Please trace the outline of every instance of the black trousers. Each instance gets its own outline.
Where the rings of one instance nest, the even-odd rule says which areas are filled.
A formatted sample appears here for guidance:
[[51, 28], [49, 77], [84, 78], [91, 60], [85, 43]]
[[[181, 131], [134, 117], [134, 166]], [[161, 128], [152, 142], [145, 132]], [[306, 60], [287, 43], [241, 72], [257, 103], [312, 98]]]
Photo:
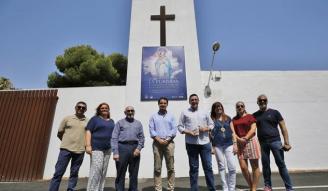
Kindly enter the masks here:
[[129, 191], [137, 191], [138, 189], [138, 173], [140, 161], [140, 156], [134, 157], [133, 154], [134, 150], [137, 148], [138, 144], [136, 143], [130, 144], [132, 143], [119, 143], [118, 147], [119, 153], [119, 161], [116, 161], [116, 166], [117, 174], [115, 182], [115, 187], [117, 191], [124, 191], [125, 189], [125, 177], [127, 169], [128, 167], [129, 173]]

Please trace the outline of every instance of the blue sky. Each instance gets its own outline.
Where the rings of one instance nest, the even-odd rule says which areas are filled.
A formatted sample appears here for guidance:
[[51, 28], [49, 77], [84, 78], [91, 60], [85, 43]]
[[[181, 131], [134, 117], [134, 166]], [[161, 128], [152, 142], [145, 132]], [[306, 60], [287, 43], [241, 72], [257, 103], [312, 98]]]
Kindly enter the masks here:
[[[215, 59], [214, 68], [224, 70], [328, 70], [328, 0], [322, 0], [238, 0], [232, 1], [224, 0], [195, 0], [195, 7], [201, 66], [202, 70], [209, 70], [211, 61], [211, 46], [214, 41], [220, 41], [221, 47]], [[9, 78], [17, 88], [46, 88], [47, 77], [51, 72], [56, 71], [55, 58], [63, 53], [66, 48], [82, 44], [89, 44], [99, 52], [107, 54], [117, 52], [127, 55], [131, 4], [131, 0], [58, 0], [54, 1], [36, 0], [23, 1], [19, 0], [0, 0], [0, 75]]]

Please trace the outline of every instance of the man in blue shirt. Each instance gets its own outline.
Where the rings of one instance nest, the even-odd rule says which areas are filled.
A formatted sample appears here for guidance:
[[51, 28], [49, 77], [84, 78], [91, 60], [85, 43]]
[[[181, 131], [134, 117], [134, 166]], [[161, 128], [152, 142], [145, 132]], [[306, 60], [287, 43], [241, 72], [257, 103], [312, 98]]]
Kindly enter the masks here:
[[196, 94], [191, 94], [189, 97], [189, 101], [190, 107], [186, 110], [182, 112], [179, 120], [178, 129], [180, 133], [185, 134], [186, 149], [188, 155], [189, 163], [190, 171], [189, 169], [191, 191], [199, 191], [198, 185], [199, 157], [201, 158], [205, 176], [207, 186], [210, 191], [215, 191], [214, 175], [213, 174], [212, 165], [211, 146], [209, 136], [209, 131], [213, 129], [214, 125], [212, 119], [210, 118], [208, 113], [203, 111], [198, 108], [199, 99]]
[[135, 109], [131, 106], [126, 107], [124, 112], [126, 117], [118, 121], [115, 126], [112, 136], [111, 143], [113, 154], [113, 158], [116, 162], [117, 176], [115, 182], [115, 187], [117, 191], [125, 191], [125, 175], [129, 165], [129, 191], [137, 191], [138, 183], [138, 173], [140, 161], [140, 154], [141, 150], [144, 146], [144, 138], [143, 127], [140, 121], [134, 119]]
[[[286, 166], [284, 160], [284, 151], [289, 151], [291, 148], [289, 141], [288, 132], [284, 120], [279, 111], [273, 109], [267, 108], [268, 99], [266, 95], [263, 94], [257, 97], [257, 103], [259, 107], [259, 110], [253, 114], [256, 119], [257, 123], [257, 133], [261, 147], [261, 153], [262, 167], [264, 182], [264, 191], [271, 191], [272, 189], [271, 175], [270, 160], [270, 151], [271, 151], [275, 159], [276, 164], [279, 170], [280, 175], [284, 182], [287, 191], [292, 191], [293, 189], [292, 183]], [[278, 127], [279, 126], [284, 140], [284, 144], [282, 144]]]
[[175, 145], [173, 141], [177, 131], [175, 119], [173, 115], [167, 112], [168, 100], [166, 97], [161, 97], [158, 101], [159, 111], [152, 115], [149, 121], [149, 125], [150, 135], [154, 140], [153, 144], [154, 162], [154, 185], [155, 191], [162, 191], [162, 183], [161, 174], [163, 155], [165, 158], [166, 163], [168, 178], [168, 190], [174, 190], [175, 173], [174, 166], [174, 151]]

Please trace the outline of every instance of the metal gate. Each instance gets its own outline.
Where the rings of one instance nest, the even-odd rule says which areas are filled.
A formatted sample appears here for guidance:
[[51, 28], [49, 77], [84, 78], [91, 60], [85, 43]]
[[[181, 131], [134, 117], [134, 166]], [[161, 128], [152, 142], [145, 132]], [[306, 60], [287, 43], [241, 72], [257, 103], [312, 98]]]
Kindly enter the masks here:
[[49, 142], [53, 119], [58, 98], [57, 95], [57, 90], [25, 90], [23, 91], [0, 91], [0, 181], [30, 181], [38, 179], [42, 179]]

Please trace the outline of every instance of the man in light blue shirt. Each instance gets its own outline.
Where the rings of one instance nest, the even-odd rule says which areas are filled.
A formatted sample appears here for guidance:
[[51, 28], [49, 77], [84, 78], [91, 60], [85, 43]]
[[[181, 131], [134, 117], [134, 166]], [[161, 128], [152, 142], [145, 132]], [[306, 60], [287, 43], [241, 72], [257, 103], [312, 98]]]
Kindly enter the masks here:
[[177, 131], [175, 119], [173, 115], [167, 112], [168, 100], [166, 97], [161, 97], [158, 101], [159, 111], [152, 115], [149, 121], [149, 125], [150, 135], [154, 140], [153, 144], [154, 162], [154, 185], [155, 191], [162, 191], [162, 184], [161, 173], [163, 156], [165, 157], [168, 179], [168, 190], [174, 190], [175, 177], [174, 162], [174, 151], [175, 145], [173, 141]]
[[205, 176], [207, 186], [210, 191], [215, 191], [214, 175], [213, 174], [212, 165], [211, 146], [209, 138], [209, 130], [213, 129], [214, 125], [212, 120], [207, 112], [202, 111], [198, 108], [199, 100], [198, 96], [195, 94], [191, 94], [189, 97], [190, 108], [182, 112], [179, 121], [178, 128], [181, 134], [185, 134], [186, 148], [189, 160], [189, 164], [190, 170], [189, 169], [191, 191], [198, 191], [198, 181], [199, 159], [199, 154], [201, 158]]

